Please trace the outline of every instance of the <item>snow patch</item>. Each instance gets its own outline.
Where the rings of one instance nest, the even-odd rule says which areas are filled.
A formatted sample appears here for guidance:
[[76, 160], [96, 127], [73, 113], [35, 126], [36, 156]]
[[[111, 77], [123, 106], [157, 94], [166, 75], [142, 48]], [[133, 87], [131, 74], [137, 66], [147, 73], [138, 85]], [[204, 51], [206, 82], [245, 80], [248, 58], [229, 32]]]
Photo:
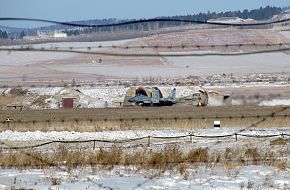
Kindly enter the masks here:
[[[110, 140], [133, 139], [151, 136], [152, 137], [169, 137], [184, 136], [188, 135], [192, 133], [196, 135], [207, 136], [218, 136], [229, 135], [237, 133], [241, 129], [237, 128], [223, 128], [217, 129], [211, 128], [209, 129], [197, 129], [185, 131], [173, 130], [140, 130], [118, 131], [90, 132], [61, 131], [61, 132], [54, 131], [48, 132], [35, 131], [33, 132], [20, 132], [7, 130], [0, 133], [0, 140], [2, 141], [6, 140], [15, 141], [43, 141], [66, 140], [91, 140], [95, 139]], [[242, 132], [243, 135], [278, 135], [282, 133], [282, 132], [288, 134], [290, 131], [290, 129], [286, 128], [285, 129], [281, 128], [277, 129], [273, 128], [269, 129], [253, 129], [255, 128]]]
[[289, 106], [290, 104], [290, 99], [275, 99], [267, 101], [263, 101], [258, 105], [261, 106]]
[[50, 97], [50, 98], [45, 99], [45, 104], [48, 106], [45, 106], [49, 109], [58, 109], [59, 107], [57, 100], [53, 99], [55, 98]]
[[213, 19], [209, 20], [208, 23], [230, 23], [228, 24], [235, 23], [248, 23], [256, 21], [253, 19], [244, 19], [237, 17], [223, 17], [225, 18]]

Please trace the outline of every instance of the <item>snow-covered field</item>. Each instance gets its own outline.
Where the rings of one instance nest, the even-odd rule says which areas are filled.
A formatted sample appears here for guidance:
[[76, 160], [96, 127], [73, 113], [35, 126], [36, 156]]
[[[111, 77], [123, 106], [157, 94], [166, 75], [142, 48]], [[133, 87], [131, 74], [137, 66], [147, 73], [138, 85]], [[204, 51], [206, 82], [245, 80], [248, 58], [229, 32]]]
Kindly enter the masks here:
[[[244, 135], [257, 135], [264, 136], [271, 135], [290, 134], [290, 128], [270, 128], [272, 129], [253, 128], [246, 130], [242, 132], [238, 132], [243, 128], [220, 128], [216, 129], [194, 129], [185, 131], [177, 130], [141, 130], [119, 131], [90, 132], [82, 132], [66, 131], [56, 132], [58, 131], [46, 132], [37, 131], [31, 132], [20, 132], [7, 130], [0, 133], [0, 141], [43, 141], [66, 140], [70, 141], [77, 140], [92, 140], [96, 139], [105, 140], [117, 140], [136, 139], [150, 136], [151, 137], [171, 137], [186, 136], [191, 134], [199, 136], [220, 136], [229, 135], [237, 133]], [[205, 142], [206, 140], [201, 139]]]
[[267, 101], [263, 101], [258, 105], [263, 106], [272, 106], [285, 105], [290, 106], [290, 100], [288, 99], [275, 99]]
[[[272, 140], [290, 135], [290, 128], [276, 128], [266, 129], [256, 128], [250, 129], [240, 132], [241, 128], [224, 128], [220, 129], [195, 129], [183, 131], [179, 130], [173, 130], [169, 129], [165, 130], [141, 130], [119, 131], [89, 132], [82, 132], [66, 131], [56, 132], [58, 131], [44, 132], [38, 131], [30, 132], [4, 131], [0, 133], [0, 138], [1, 146], [11, 148], [10, 146], [17, 147], [35, 146], [40, 144], [54, 141], [55, 143], [36, 147], [36, 150], [45, 151], [57, 148], [59, 145], [58, 141], [73, 141], [66, 148], [72, 149], [79, 148], [80, 146], [86, 149], [93, 149], [93, 147], [111, 147], [116, 142], [123, 141], [119, 145], [129, 149], [138, 147], [142, 148], [148, 145], [148, 139], [150, 136], [150, 147], [153, 149], [159, 150], [170, 144], [175, 144], [180, 146], [184, 151], [188, 151], [193, 148], [206, 148], [210, 151], [224, 151], [228, 148], [241, 148], [241, 146], [248, 146], [260, 148], [267, 148]], [[92, 141], [96, 139], [96, 142], [87, 142], [79, 144], [74, 142], [88, 141]], [[234, 134], [238, 134], [238, 141], [236, 141]], [[280, 150], [289, 148], [289, 147], [280, 147]], [[3, 142], [10, 142], [9, 146]]]
[[146, 171], [130, 172], [130, 169], [126, 169], [121, 167], [116, 167], [110, 172], [101, 170], [95, 171], [90, 168], [75, 169], [71, 172], [57, 171], [52, 169], [42, 170], [38, 170], [32, 169], [28, 170], [2, 169], [0, 171], [0, 189], [25, 189], [48, 190], [46, 189], [57, 190], [84, 189], [88, 190], [99, 189], [120, 189], [118, 190], [149, 189], [155, 190], [172, 189], [176, 190], [189, 189], [197, 190], [206, 189], [213, 190], [217, 189], [221, 190], [226, 189], [232, 190], [247, 189], [267, 189], [271, 190], [278, 189], [290, 189], [290, 181], [289, 177], [290, 173], [290, 169], [282, 170], [273, 167], [261, 166], [244, 166], [232, 169], [219, 168], [221, 167], [209, 168], [203, 167], [195, 169], [189, 169], [186, 177], [166, 171], [161, 177], [150, 179], [150, 172]]
[[[240, 132], [241, 129], [237, 128], [224, 128], [220, 129], [196, 129], [183, 131], [177, 130], [142, 130], [120, 131], [88, 132], [63, 131], [59, 132], [54, 131], [48, 132], [44, 132], [38, 131], [30, 132], [4, 131], [0, 133], [0, 142], [11, 142], [13, 146], [20, 147], [34, 145], [54, 141], [91, 141], [96, 140], [93, 146], [92, 142], [79, 144], [75, 142], [68, 146], [68, 148], [73, 149], [81, 145], [83, 148], [90, 149], [94, 147], [111, 147], [116, 142], [124, 141], [121, 145], [125, 148], [139, 147], [141, 148], [148, 145], [147, 140], [149, 136], [151, 140], [150, 146], [154, 149], [161, 149], [170, 144], [178, 144], [185, 152], [193, 148], [197, 148], [201, 147], [206, 148], [210, 151], [225, 151], [226, 148], [236, 148], [240, 146], [245, 146], [251, 144], [252, 147], [259, 147], [257, 148], [267, 147], [270, 145], [270, 141], [285, 136], [290, 135], [290, 128], [251, 129]], [[37, 150], [49, 150], [54, 149], [60, 145], [57, 143], [37, 147]], [[234, 134], [238, 134], [238, 141], [236, 141]], [[1, 147], [10, 147], [4, 143]], [[265, 138], [253, 138], [258, 136]], [[252, 137], [244, 137], [247, 135]], [[221, 138], [220, 136], [226, 136]], [[142, 141], [139, 139], [145, 139]]]
[[165, 57], [166, 61], [166, 64], [160, 65], [143, 65], [135, 63], [136, 64], [88, 64], [80, 63], [76, 64], [48, 65], [45, 66], [53, 70], [61, 72], [69, 72], [87, 74], [94, 74], [96, 73], [100, 75], [122, 78], [162, 77], [186, 77], [190, 75], [197, 76], [208, 76], [216, 74], [231, 73], [238, 75], [253, 73], [286, 72], [290, 72], [289, 66], [290, 62], [289, 55], [282, 53], [270, 53], [266, 54], [249, 55], [231, 56], [217, 56], [195, 57], [186, 56], [184, 57]]
[[[85, 55], [72, 53], [42, 52], [8, 52], [0, 51], [1, 60], [0, 65], [0, 78], [8, 84], [14, 82], [19, 84], [24, 78], [28, 81], [37, 82], [45, 81], [58, 82], [74, 78], [86, 81], [93, 81], [98, 77], [104, 79], [129, 79], [151, 77], [186, 77], [190, 75], [199, 76], [208, 76], [213, 74], [232, 73], [241, 75], [251, 73], [259, 73], [290, 72], [289, 61], [289, 54], [283, 53], [273, 53], [252, 55], [230, 56], [214, 56], [196, 57], [192, 56], [182, 57], [158, 57], [154, 58], [144, 57], [111, 57], [96, 55]], [[280, 39], [275, 43], [281, 42], [288, 37], [287, 32], [279, 34], [272, 31], [242, 31], [230, 30], [228, 31], [222, 30], [216, 31], [208, 31], [200, 33], [195, 31], [185, 33], [173, 33], [150, 38], [144, 38], [132, 40], [128, 40], [105, 42], [82, 42], [60, 43], [52, 43], [33, 45], [37, 48], [53, 48], [57, 47], [60, 49], [64, 48], [68, 49], [72, 47], [73, 50], [88, 51], [87, 47], [92, 47], [90, 51], [108, 51], [112, 52], [116, 51], [120, 51], [124, 53], [143, 53], [147, 51], [155, 52], [155, 49], [135, 49], [131, 50], [105, 47], [106, 46], [115, 46], [120, 45], [125, 46], [131, 43], [139, 45], [149, 40], [151, 45], [168, 43], [173, 44], [177, 44], [182, 43], [182, 39], [186, 44], [206, 44], [209, 42], [216, 44], [232, 43], [236, 44], [249, 42], [274, 43], [275, 39]], [[225, 31], [230, 36], [225, 38]], [[270, 37], [269, 33], [277, 37]], [[161, 54], [168, 51], [162, 50]], [[102, 48], [98, 48], [101, 44]], [[236, 51], [244, 51], [239, 49]], [[204, 50], [207, 52], [212, 50]], [[159, 38], [162, 41], [158, 42]]]
[[[219, 166], [204, 166], [202, 165], [197, 167], [189, 166], [184, 175], [182, 175], [177, 172], [167, 170], [165, 171], [139, 169], [135, 166], [116, 166], [111, 170], [96, 169], [87, 167], [76, 168], [69, 172], [64, 168], [49, 168], [44, 170], [32, 169], [25, 169], [21, 170], [15, 169], [0, 169], [0, 189], [50, 189], [60, 190], [75, 189], [141, 189], [246, 189], [290, 189], [290, 168], [280, 169], [275, 167], [260, 165], [239, 166], [226, 168]], [[0, 133], [0, 141], [13, 141], [28, 142], [39, 141], [64, 140], [110, 139], [111, 140], [119, 139], [138, 138], [146, 136], [153, 136], [157, 137], [164, 136], [170, 137], [174, 136], [187, 135], [190, 133], [213, 136], [232, 134], [240, 130], [237, 128], [223, 128], [219, 129], [199, 129], [187, 131], [168, 130], [156, 131], [127, 131], [87, 133], [67, 132], [42, 132], [38, 131], [34, 132], [21, 132], [5, 131]], [[185, 149], [194, 147], [206, 147], [211, 151], [219, 151], [228, 148], [256, 147], [261, 148], [268, 146], [272, 138], [260, 139], [256, 140], [252, 138], [243, 138], [235, 142], [234, 138], [229, 140], [223, 139], [193, 139], [192, 143], [180, 144]], [[257, 135], [290, 134], [290, 128], [286, 128], [256, 129], [252, 128], [242, 132], [242, 134]], [[278, 151], [285, 150], [289, 150], [289, 144], [287, 145], [276, 145], [271, 147]], [[154, 149], [160, 145], [153, 142], [151, 149]], [[285, 159], [289, 163], [289, 154]]]
[[168, 62], [172, 63], [176, 69], [182, 71], [180, 76], [187, 75], [204, 76], [208, 76], [220, 73], [232, 73], [236, 75], [239, 75], [253, 73], [283, 72], [289, 72], [290, 59], [289, 58], [290, 56], [284, 53], [270, 53], [268, 54], [263, 54], [240, 56], [220, 56], [198, 57], [167, 57]]
[[290, 40], [290, 31], [282, 31], [279, 33], [289, 38]]

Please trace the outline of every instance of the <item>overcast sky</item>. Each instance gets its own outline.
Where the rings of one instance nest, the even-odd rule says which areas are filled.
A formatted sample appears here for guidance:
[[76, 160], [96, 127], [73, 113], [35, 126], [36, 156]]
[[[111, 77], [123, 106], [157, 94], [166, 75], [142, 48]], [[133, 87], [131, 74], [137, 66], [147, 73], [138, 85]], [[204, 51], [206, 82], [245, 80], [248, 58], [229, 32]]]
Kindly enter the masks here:
[[[1, 4], [0, 9], [0, 17], [22, 17], [47, 19], [61, 21], [69, 21], [93, 19], [112, 18], [126, 19], [133, 18], [150, 18], [158, 16], [167, 16], [192, 14], [202, 12], [212, 11], [221, 12], [219, 11], [235, 10], [252, 9], [267, 6], [267, 5], [284, 7], [286, 6], [290, 6], [290, 0], [0, 0]], [[35, 23], [26, 23], [0, 22], [0, 25], [5, 25], [27, 27], [28, 24], [32, 26], [39, 25]]]

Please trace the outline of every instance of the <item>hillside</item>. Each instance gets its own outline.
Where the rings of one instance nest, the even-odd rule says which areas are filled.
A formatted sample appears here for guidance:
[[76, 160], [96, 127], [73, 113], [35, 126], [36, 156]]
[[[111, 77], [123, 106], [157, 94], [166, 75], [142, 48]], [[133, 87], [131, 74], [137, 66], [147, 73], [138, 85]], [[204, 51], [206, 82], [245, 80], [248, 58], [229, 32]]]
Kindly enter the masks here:
[[[49, 31], [63, 31], [69, 35], [67, 36], [77, 36], [81, 34], [85, 34], [99, 32], [105, 32], [136, 31], [148, 31], [157, 30], [165, 28], [177, 27], [190, 25], [189, 23], [175, 22], [165, 22], [157, 21], [159, 22], [143, 23], [139, 23], [121, 26], [114, 27], [94, 28], [78, 28], [69, 26], [59, 25], [54, 25], [36, 28], [30, 28], [29, 31], [30, 34], [36, 34], [36, 30]], [[278, 15], [283, 14], [283, 9], [279, 7], [272, 7], [268, 6], [266, 7], [257, 9], [249, 10], [246, 9], [242, 11], [230, 11], [215, 13], [217, 12], [212, 12], [193, 14], [187, 15], [165, 16], [152, 18], [155, 19], [161, 18], [170, 19], [179, 19], [201, 21], [206, 21], [223, 18], [234, 17], [239, 18], [243, 20], [255, 20], [259, 21], [263, 20], [267, 20], [277, 16]], [[103, 19], [94, 19], [88, 20], [72, 21], [71, 23], [83, 24], [92, 25], [101, 25], [118, 23], [131, 21], [138, 20], [138, 18], [134, 19], [124, 19], [108, 18]], [[9, 36], [19, 36], [23, 30], [27, 36], [27, 29], [0, 26], [0, 29], [9, 33]]]

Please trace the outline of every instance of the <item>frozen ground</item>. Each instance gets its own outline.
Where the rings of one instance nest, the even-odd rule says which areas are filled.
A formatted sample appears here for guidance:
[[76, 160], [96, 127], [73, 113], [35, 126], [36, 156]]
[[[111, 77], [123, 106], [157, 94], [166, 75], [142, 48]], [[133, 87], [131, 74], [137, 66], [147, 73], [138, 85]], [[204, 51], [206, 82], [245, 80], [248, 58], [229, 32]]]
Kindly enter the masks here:
[[0, 189], [29, 189], [44, 190], [48, 189], [55, 190], [84, 189], [88, 190], [99, 189], [117, 189], [121, 190], [146, 189], [158, 190], [165, 189], [172, 189], [176, 190], [191, 189], [195, 190], [208, 189], [212, 190], [217, 189], [221, 190], [226, 189], [236, 190], [241, 189], [267, 189], [271, 190], [278, 189], [290, 189], [290, 181], [289, 177], [290, 173], [290, 169], [280, 170], [276, 168], [264, 166], [245, 166], [232, 169], [227, 169], [218, 167], [210, 168], [201, 167], [194, 169], [188, 169], [186, 177], [166, 171], [161, 177], [150, 179], [150, 172], [148, 171], [130, 172], [130, 169], [126, 169], [122, 167], [116, 167], [110, 172], [101, 170], [95, 171], [89, 168], [84, 168], [76, 169], [70, 172], [59, 171], [51, 169], [43, 170], [38, 170], [32, 169], [26, 170], [4, 169], [0, 169]]
[[43, 141], [66, 140], [91, 140], [95, 139], [110, 140], [116, 140], [133, 139], [151, 136], [152, 137], [172, 137], [185, 136], [191, 134], [202, 136], [218, 136], [229, 135], [237, 133], [244, 135], [259, 135], [264, 136], [269, 135], [290, 134], [290, 128], [273, 128], [269, 129], [253, 128], [242, 132], [238, 132], [242, 129], [238, 128], [222, 128], [220, 129], [193, 129], [188, 131], [168, 130], [151, 130], [117, 131], [93, 132], [71, 132], [65, 131], [59, 132], [55, 131], [49, 132], [43, 132], [39, 131], [31, 132], [4, 131], [0, 133], [0, 141]]
[[[225, 168], [218, 166], [198, 166], [200, 167], [189, 166], [184, 175], [181, 175], [173, 171], [167, 171], [161, 172], [156, 170], [138, 170], [136, 166], [117, 166], [110, 170], [96, 169], [88, 167], [77, 168], [69, 172], [64, 168], [49, 168], [44, 170], [30, 169], [16, 170], [18, 169], [0, 169], [0, 189], [37, 189], [41, 190], [48, 189], [62, 190], [73, 189], [119, 189], [123, 190], [138, 189], [151, 189], [155, 190], [166, 189], [247, 189], [259, 189], [263, 188], [272, 189], [290, 189], [290, 169], [277, 169], [279, 168], [260, 165], [250, 165]], [[137, 138], [150, 135], [158, 137], [163, 136], [169, 137], [189, 134], [193, 132], [200, 135], [223, 135], [230, 134], [239, 130], [232, 128], [223, 128], [221, 129], [198, 129], [191, 131], [178, 131], [174, 130], [152, 131], [128, 131], [108, 132], [89, 133], [63, 132], [51, 132], [45, 133], [37, 131], [35, 132], [19, 132], [5, 131], [0, 134], [0, 141], [19, 141], [23, 143], [37, 141], [62, 140], [111, 139]], [[245, 138], [239, 141], [222, 139], [194, 139], [191, 144], [197, 147], [206, 147], [211, 151], [225, 150], [228, 147], [236, 148], [249, 147], [256, 147], [262, 149], [267, 145], [269, 149], [269, 141], [274, 138], [269, 138], [256, 141], [251, 138]], [[265, 135], [285, 133], [290, 134], [290, 128], [278, 129], [249, 129], [242, 134], [255, 135]], [[289, 150], [289, 145], [284, 146], [272, 146], [273, 150]], [[151, 149], [158, 148], [160, 144], [152, 144]], [[188, 144], [180, 144], [185, 148], [193, 148]], [[160, 176], [155, 174], [160, 172]], [[289, 154], [287, 160], [289, 161]]]
[[[85, 149], [91, 149], [94, 147], [110, 147], [114, 141], [125, 141], [119, 145], [129, 150], [133, 150], [137, 148], [142, 148], [148, 145], [148, 137], [150, 136], [151, 140], [150, 147], [154, 150], [160, 150], [169, 144], [178, 144], [182, 150], [187, 151], [193, 148], [197, 148], [201, 147], [206, 148], [210, 151], [225, 151], [227, 147], [235, 149], [249, 146], [256, 147], [260, 149], [269, 147], [272, 140], [282, 137], [282, 133], [286, 138], [290, 133], [290, 128], [251, 129], [241, 132], [239, 128], [223, 128], [221, 129], [195, 129], [183, 131], [173, 130], [145, 130], [123, 131], [86, 132], [70, 132], [66, 131], [58, 132], [54, 131], [50, 132], [39, 132], [41, 131], [29, 132], [6, 131], [0, 132], [0, 141], [5, 142], [10, 142], [12, 146], [20, 147], [40, 144], [52, 141], [86, 141], [97, 140], [93, 145], [92, 142], [80, 143], [72, 143], [69, 145], [62, 144], [70, 149], [80, 148], [81, 147]], [[52, 144], [44, 145], [36, 148], [36, 150], [47, 151], [57, 148], [59, 145], [57, 142]], [[280, 150], [290, 149], [289, 145], [288, 146], [276, 147]], [[236, 141], [234, 134], [238, 133], [238, 141]], [[7, 147], [7, 144], [3, 143], [1, 147]], [[265, 138], [254, 138], [258, 136]], [[245, 135], [252, 136], [250, 137], [245, 137]], [[277, 135], [278, 136], [270, 137], [273, 135]], [[104, 142], [98, 142], [98, 140], [103, 141]], [[188, 135], [194, 135], [191, 137]]]
[[145, 58], [111, 58], [107, 57], [103, 58], [101, 63], [98, 63], [100, 56], [79, 55], [64, 53], [47, 53], [13, 52], [9, 54], [0, 51], [1, 60], [0, 65], [1, 70], [0, 73], [2, 81], [16, 80], [20, 82], [23, 80], [30, 81], [50, 81], [54, 82], [61, 81], [70, 81], [74, 78], [79, 81], [92, 81], [97, 78], [124, 79], [131, 78], [129, 79], [152, 77], [186, 77], [190, 75], [195, 76], [209, 76], [214, 74], [231, 73], [238, 75], [242, 75], [252, 73], [265, 73], [290, 72], [290, 55], [283, 53], [274, 53], [253, 55], [231, 56], [184, 57]]
[[[189, 75], [204, 76], [208, 76], [216, 74], [227, 73], [232, 73], [236, 75], [240, 75], [252, 73], [259, 73], [290, 72], [290, 55], [283, 53], [270, 53], [268, 54], [251, 55], [235, 56], [219, 56], [197, 57], [167, 57], [167, 60], [174, 65], [177, 69], [183, 70], [183, 72], [179, 72]], [[189, 68], [185, 67], [189, 66]]]
[[[286, 72], [290, 72], [290, 55], [283, 53], [270, 53], [268, 54], [232, 56], [218, 56], [196, 57], [166, 57], [162, 61], [162, 59], [154, 61], [150, 64], [146, 65], [140, 64], [126, 64], [126, 62], [120, 60], [120, 64], [106, 64], [104, 60], [104, 64], [91, 64], [77, 63], [56, 65], [54, 64], [47, 65], [47, 68], [61, 72], [66, 72], [88, 74], [96, 74], [105, 76], [109, 76], [113, 78], [131, 78], [154, 77], [185, 77], [190, 75], [197, 76], [209, 76], [214, 74], [231, 73], [238, 75], [253, 73], [265, 73]], [[161, 60], [163, 64], [159, 64]]]
[[267, 101], [263, 101], [258, 105], [265, 106], [272, 106], [285, 105], [290, 106], [290, 100], [288, 99], [289, 100], [279, 99], [275, 99]]
[[290, 31], [283, 31], [279, 33], [283, 35], [290, 39]]
[[[68, 53], [38, 52], [0, 52], [0, 80], [1, 84], [8, 84], [15, 83], [16, 85], [24, 81], [40, 83], [44, 81], [57, 83], [63, 81], [68, 82], [74, 78], [80, 81], [94, 81], [97, 79], [130, 79], [150, 77], [186, 77], [190, 75], [195, 76], [208, 76], [214, 74], [231, 73], [241, 75], [251, 73], [261, 73], [290, 72], [290, 55], [286, 53], [274, 53], [253, 55], [235, 56], [178, 57], [118, 57], [94, 55], [88, 55]], [[87, 47], [92, 47], [91, 51], [119, 52], [120, 53], [159, 53], [171, 51], [167, 49], [143, 48], [131, 48], [125, 49], [114, 48], [111, 46], [149, 46], [162, 45], [166, 47], [172, 45], [184, 45], [192, 47], [197, 45], [206, 45], [210, 43], [214, 45], [249, 43], [289, 43], [289, 34], [286, 32], [277, 32], [270, 30], [240, 30], [232, 29], [218, 30], [191, 30], [180, 32], [157, 35], [147, 38], [140, 38], [132, 40], [115, 41], [107, 42], [95, 42], [53, 43], [33, 45], [38, 48], [53, 48], [57, 47], [60, 49], [73, 47], [73, 50], [88, 51]], [[172, 52], [178, 51], [180, 53], [191, 51], [197, 51], [197, 49], [191, 48], [184, 50], [182, 49], [172, 50]], [[248, 51], [248, 49], [233, 48], [226, 50], [235, 52], [244, 51]], [[205, 52], [212, 51], [225, 51], [225, 49], [204, 49]], [[101, 44], [102, 48], [98, 48]]]

